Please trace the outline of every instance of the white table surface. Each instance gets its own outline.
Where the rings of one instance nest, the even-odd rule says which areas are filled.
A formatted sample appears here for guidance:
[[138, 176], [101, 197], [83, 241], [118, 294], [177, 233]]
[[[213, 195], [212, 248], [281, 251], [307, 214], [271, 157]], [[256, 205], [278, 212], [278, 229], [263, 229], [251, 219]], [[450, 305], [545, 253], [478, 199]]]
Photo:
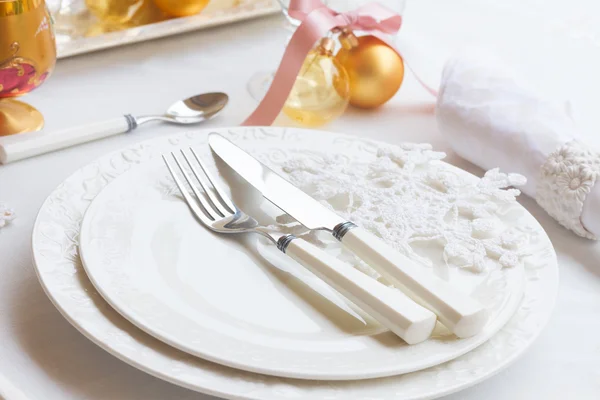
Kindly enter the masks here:
[[[77, 168], [108, 152], [138, 141], [189, 129], [154, 124], [129, 134], [0, 167], [0, 201], [6, 202], [17, 211], [17, 219], [0, 231], [0, 396], [10, 400], [22, 398], [52, 400], [83, 399], [208, 400], [213, 398], [178, 387], [145, 374], [113, 357], [84, 337], [63, 318], [47, 298], [37, 280], [32, 263], [30, 237], [36, 213], [47, 195]], [[159, 112], [173, 100], [206, 91], [226, 91], [231, 97], [230, 104], [220, 117], [204, 125], [209, 127], [238, 125], [256, 104], [246, 92], [246, 83], [255, 71], [271, 69], [277, 64], [286, 36], [277, 17], [158, 40], [60, 61], [54, 74], [43, 87], [25, 98], [46, 116], [48, 129], [66, 128], [128, 113], [141, 114]], [[531, 348], [513, 365], [496, 376], [467, 390], [447, 397], [452, 400], [539, 399], [597, 399], [600, 391], [600, 248], [597, 243], [582, 239], [563, 229], [530, 199], [522, 197], [521, 202], [541, 222], [555, 245], [559, 259], [561, 282], [557, 305], [549, 324]], [[531, 10], [549, 13], [575, 30], [580, 29], [579, 36], [571, 38], [575, 56], [552, 52], [553, 42], [540, 43], [540, 51], [522, 44], [515, 44], [527, 56], [530, 69], [546, 66], [531, 76], [534, 82], [558, 97], [568, 96], [579, 106], [582, 124], [590, 139], [598, 143], [598, 106], [600, 53], [598, 36], [589, 36], [600, 18], [598, 11], [583, 7], [586, 2], [543, 2], [526, 1]], [[437, 150], [449, 151], [448, 161], [479, 174], [483, 172], [454, 156], [437, 130], [433, 112], [432, 100], [418, 85], [412, 76], [407, 76], [400, 94], [383, 108], [370, 112], [351, 110], [327, 129], [397, 143], [408, 141], [431, 142]], [[497, 26], [485, 27], [497, 36], [503, 22], [497, 20]], [[472, 21], [466, 17], [456, 25], [459, 31]], [[520, 35], [540, 35], [526, 26]], [[453, 39], [452, 34], [444, 33], [445, 39]], [[419, 8], [411, 4], [408, 13]], [[511, 36], [518, 37], [511, 25]]]

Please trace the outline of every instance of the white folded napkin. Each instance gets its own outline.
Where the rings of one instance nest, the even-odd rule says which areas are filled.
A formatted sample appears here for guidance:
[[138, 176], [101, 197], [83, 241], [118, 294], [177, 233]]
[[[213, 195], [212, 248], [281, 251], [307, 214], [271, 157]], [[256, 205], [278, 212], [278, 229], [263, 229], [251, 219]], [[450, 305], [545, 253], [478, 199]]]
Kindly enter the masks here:
[[448, 142], [459, 155], [486, 170], [498, 167], [502, 170], [519, 173], [527, 177], [528, 183], [521, 190], [533, 198], [556, 220], [579, 235], [592, 239], [600, 236], [600, 185], [594, 185], [600, 172], [600, 154], [590, 150], [579, 136], [571, 115], [568, 103], [563, 106], [545, 100], [539, 96], [503, 62], [487, 51], [471, 49], [450, 59], [445, 66], [440, 87], [436, 112], [439, 128]]

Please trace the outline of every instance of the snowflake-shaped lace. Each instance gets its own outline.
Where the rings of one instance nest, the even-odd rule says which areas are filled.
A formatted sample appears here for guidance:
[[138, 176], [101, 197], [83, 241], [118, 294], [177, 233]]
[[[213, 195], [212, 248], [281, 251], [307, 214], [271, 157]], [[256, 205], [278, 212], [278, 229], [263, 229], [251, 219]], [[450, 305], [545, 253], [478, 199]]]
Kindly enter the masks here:
[[[509, 187], [526, 183], [522, 175], [501, 173], [496, 169], [489, 171], [479, 180], [469, 179], [461, 171], [437, 161], [445, 157], [444, 153], [433, 151], [429, 144], [406, 144], [399, 147], [379, 149], [374, 162], [357, 162], [342, 156], [319, 155], [311, 158], [304, 157], [292, 158], [282, 166], [290, 181], [345, 218], [373, 232], [404, 254], [428, 266], [434, 265], [430, 254], [441, 254], [446, 264], [477, 272], [485, 269], [488, 263], [494, 261], [505, 267], [512, 267], [521, 263], [526, 255], [519, 250], [526, 244], [527, 235], [510, 228], [502, 220], [507, 217], [506, 211], [521, 191]], [[305, 238], [321, 246], [331, 245], [334, 239], [329, 236], [306, 231], [289, 218], [282, 216], [277, 221], [285, 227], [279, 229], [299, 235], [306, 234]], [[348, 252], [341, 256], [373, 276], [378, 275]], [[436, 247], [441, 251], [431, 253], [431, 249]]]

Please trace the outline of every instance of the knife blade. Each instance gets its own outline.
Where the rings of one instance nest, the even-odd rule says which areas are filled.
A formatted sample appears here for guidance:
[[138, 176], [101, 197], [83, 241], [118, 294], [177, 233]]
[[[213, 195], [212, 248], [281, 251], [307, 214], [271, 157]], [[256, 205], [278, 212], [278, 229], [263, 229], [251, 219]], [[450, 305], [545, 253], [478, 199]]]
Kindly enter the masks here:
[[209, 145], [220, 158], [255, 188], [268, 200], [309, 229], [324, 229], [329, 231], [350, 250], [385, 277], [412, 299], [435, 313], [443, 324], [452, 332], [460, 337], [468, 337], [480, 333], [487, 321], [487, 310], [467, 294], [458, 291], [447, 282], [431, 274], [424, 272], [422, 268], [369, 232], [344, 219], [283, 178], [240, 148], [219, 134], [212, 132], [209, 136]]
[[211, 133], [209, 137], [209, 145], [218, 156], [248, 182], [262, 193], [264, 197], [309, 229], [323, 229], [332, 230], [338, 225], [347, 221], [283, 178], [240, 148], [219, 134]]

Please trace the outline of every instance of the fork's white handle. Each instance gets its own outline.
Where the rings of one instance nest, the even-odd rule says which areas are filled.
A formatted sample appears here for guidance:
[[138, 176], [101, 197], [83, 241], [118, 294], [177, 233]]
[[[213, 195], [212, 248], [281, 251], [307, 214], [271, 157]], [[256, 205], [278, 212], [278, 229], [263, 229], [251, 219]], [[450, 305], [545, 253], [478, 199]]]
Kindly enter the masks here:
[[55, 132], [31, 132], [0, 137], [0, 164], [4, 164], [76, 145], [107, 137], [113, 135], [127, 132], [134, 127], [128, 116], [118, 118], [83, 126], [77, 127]]
[[312, 272], [358, 306], [383, 325], [410, 344], [415, 344], [426, 340], [431, 334], [436, 322], [436, 318], [434, 314], [416, 303], [400, 291], [386, 286], [333, 256], [321, 250], [315, 246], [301, 239], [293, 239], [286, 249], [286, 254]]
[[462, 338], [472, 336], [480, 332], [487, 321], [487, 311], [479, 302], [453, 288], [446, 282], [422, 271], [418, 265], [386, 244], [381, 240], [361, 227], [356, 227], [346, 232], [341, 240], [344, 245], [390, 281], [397, 287], [414, 300], [435, 313], [443, 324], [456, 335]]

